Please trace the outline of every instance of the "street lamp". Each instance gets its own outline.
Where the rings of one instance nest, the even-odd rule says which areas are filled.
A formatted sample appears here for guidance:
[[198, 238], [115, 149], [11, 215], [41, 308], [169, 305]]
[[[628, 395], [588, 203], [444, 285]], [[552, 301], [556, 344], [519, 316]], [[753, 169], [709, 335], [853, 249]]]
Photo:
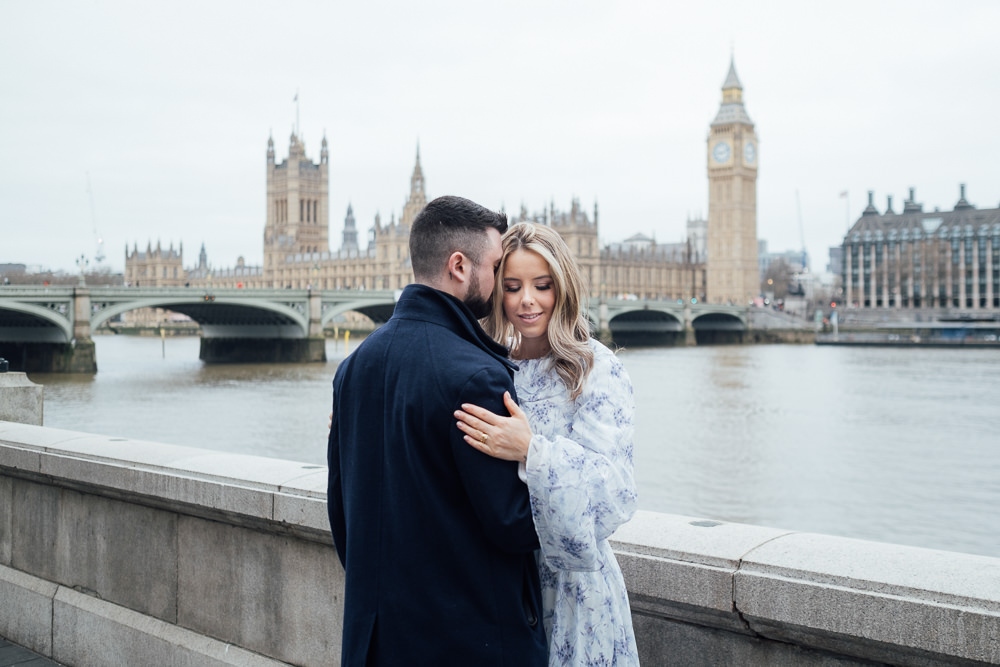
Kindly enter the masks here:
[[75, 261], [80, 271], [79, 284], [81, 286], [86, 286], [85, 277], [85, 271], [90, 262], [85, 258], [85, 257], [86, 256], [82, 255]]

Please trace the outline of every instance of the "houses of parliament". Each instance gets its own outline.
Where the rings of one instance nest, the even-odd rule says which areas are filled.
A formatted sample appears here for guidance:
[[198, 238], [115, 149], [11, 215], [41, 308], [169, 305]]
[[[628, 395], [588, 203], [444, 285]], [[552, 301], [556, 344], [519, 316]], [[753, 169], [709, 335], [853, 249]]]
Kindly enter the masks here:
[[[598, 206], [587, 212], [575, 198], [566, 212], [551, 205], [545, 210], [530, 213], [524, 208], [508, 217], [511, 224], [524, 221], [551, 226], [561, 234], [579, 263], [593, 298], [616, 297], [747, 304], [758, 292], [756, 214], [757, 138], [742, 101], [742, 86], [731, 63], [718, 114], [710, 126], [707, 147], [709, 190], [709, 220], [688, 220], [688, 239], [682, 243], [662, 244], [640, 233], [622, 242], [600, 245]], [[203, 245], [196, 267], [184, 268], [183, 249], [149, 244], [144, 251], [126, 248], [125, 280], [131, 285], [338, 290], [397, 290], [412, 282], [408, 243], [411, 223], [428, 202], [418, 147], [407, 200], [398, 220], [394, 212], [386, 222], [378, 215], [362, 240], [350, 204], [337, 250], [331, 250], [329, 234], [329, 148], [324, 136], [318, 162], [312, 161], [300, 136], [290, 135], [287, 159], [277, 162], [273, 138], [267, 142], [267, 190], [262, 266], [246, 266], [241, 257], [234, 268], [211, 268]]]

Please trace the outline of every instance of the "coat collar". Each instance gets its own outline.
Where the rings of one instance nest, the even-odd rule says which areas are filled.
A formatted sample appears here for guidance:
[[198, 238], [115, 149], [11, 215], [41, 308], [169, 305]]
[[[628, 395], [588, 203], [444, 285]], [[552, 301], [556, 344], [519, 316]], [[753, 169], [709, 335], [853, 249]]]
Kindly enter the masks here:
[[462, 301], [451, 295], [426, 285], [414, 283], [405, 287], [395, 307], [393, 318], [407, 319], [424, 321], [444, 326], [456, 334], [483, 349], [498, 360], [513, 373], [519, 369], [508, 357], [509, 350], [487, 335], [469, 309]]

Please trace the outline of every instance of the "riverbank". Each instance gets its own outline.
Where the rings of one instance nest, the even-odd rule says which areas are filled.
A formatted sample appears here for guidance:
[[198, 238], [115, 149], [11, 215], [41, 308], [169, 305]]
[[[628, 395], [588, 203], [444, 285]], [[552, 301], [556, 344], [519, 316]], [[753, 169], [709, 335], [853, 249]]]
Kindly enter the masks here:
[[815, 343], [817, 335], [814, 331], [803, 330], [775, 329], [752, 329], [746, 333], [748, 338], [745, 342], [751, 344], [785, 344], [806, 345]]
[[867, 327], [850, 326], [835, 333], [825, 333], [817, 335], [816, 340], [817, 345], [857, 345], [901, 347], [980, 348], [1000, 348], [1000, 322], [991, 320], [974, 320], [963, 319], [926, 322], [889, 322]]
[[819, 345], [872, 346], [895, 347], [961, 348], [1000, 348], [1000, 339], [995, 335], [978, 337], [974, 336], [953, 337], [929, 336], [905, 332], [897, 333], [859, 331], [834, 334], [817, 334], [814, 342]]

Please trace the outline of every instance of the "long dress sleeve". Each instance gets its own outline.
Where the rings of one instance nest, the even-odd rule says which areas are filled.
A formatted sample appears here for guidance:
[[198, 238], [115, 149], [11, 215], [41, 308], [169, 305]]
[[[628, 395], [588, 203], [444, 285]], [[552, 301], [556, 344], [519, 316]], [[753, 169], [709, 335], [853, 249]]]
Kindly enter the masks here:
[[620, 361], [605, 347], [594, 342], [594, 365], [581, 393], [574, 402], [554, 371], [541, 372], [528, 380], [529, 390], [518, 389], [534, 433], [527, 457], [526, 472], [534, 519], [544, 561], [553, 570], [592, 571], [602, 568], [602, 543], [620, 526], [633, 516], [637, 503], [633, 471], [634, 402], [631, 382]]
[[542, 620], [549, 642], [549, 667], [601, 664], [638, 667], [638, 656], [625, 581], [607, 538], [635, 513], [637, 502], [633, 473], [633, 430], [634, 408], [631, 383], [620, 361], [603, 344], [590, 340], [595, 362], [580, 396], [574, 402], [547, 358], [518, 363], [520, 370], [514, 375], [520, 405], [527, 415], [533, 434], [525, 469], [534, 523], [540, 540], [539, 573], [542, 586]]

